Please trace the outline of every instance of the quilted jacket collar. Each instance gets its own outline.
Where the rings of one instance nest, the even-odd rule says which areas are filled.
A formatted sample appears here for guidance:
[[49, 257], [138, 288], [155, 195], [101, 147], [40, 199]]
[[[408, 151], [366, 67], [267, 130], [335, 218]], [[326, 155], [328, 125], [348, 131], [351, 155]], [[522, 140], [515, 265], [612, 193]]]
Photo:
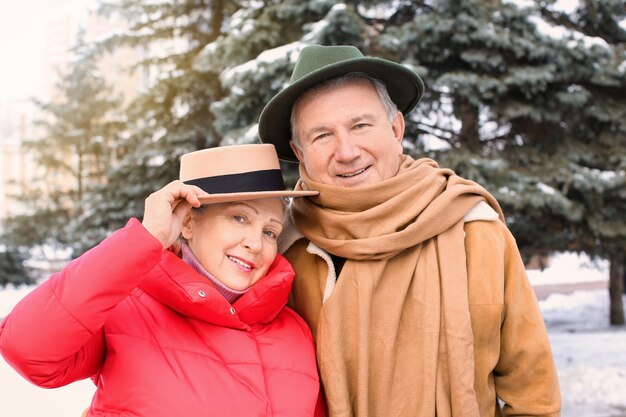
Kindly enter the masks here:
[[267, 275], [256, 283], [232, 305], [217, 291], [209, 281], [171, 252], [163, 252], [161, 262], [138, 287], [154, 298], [185, 316], [214, 324], [233, 328], [246, 329], [251, 325], [268, 323], [276, 317], [286, 304], [294, 276], [293, 268], [284, 257], [278, 254]]

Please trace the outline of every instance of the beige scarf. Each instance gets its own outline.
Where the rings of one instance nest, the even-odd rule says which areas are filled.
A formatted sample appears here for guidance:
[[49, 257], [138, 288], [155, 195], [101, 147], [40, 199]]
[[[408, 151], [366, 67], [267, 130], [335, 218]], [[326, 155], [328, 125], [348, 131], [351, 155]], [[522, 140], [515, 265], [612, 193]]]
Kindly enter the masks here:
[[[463, 217], [479, 202], [485, 200], [503, 217], [494, 197], [476, 183], [457, 177], [451, 170], [439, 168], [434, 161], [427, 159], [414, 160], [406, 155], [395, 177], [364, 188], [352, 189], [325, 185], [311, 180], [301, 165], [299, 188], [320, 190], [320, 196], [293, 200], [293, 219], [300, 232], [311, 241], [330, 253], [347, 259], [332, 295], [323, 305], [317, 325], [317, 348], [319, 365], [331, 416], [407, 416], [470, 417], [479, 415], [474, 389], [473, 341], [468, 302]], [[325, 277], [307, 277], [305, 271], [297, 279], [325, 280]]]

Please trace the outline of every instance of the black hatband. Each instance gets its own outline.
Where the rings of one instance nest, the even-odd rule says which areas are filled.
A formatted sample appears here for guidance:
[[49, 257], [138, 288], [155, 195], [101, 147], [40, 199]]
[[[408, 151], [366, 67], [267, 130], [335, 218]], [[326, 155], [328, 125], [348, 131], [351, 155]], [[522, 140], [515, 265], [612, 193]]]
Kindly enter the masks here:
[[183, 183], [197, 186], [210, 194], [222, 194], [248, 192], [281, 191], [285, 190], [282, 174], [280, 170], [267, 170], [253, 171], [244, 173], [223, 175], [201, 178], [185, 181]]

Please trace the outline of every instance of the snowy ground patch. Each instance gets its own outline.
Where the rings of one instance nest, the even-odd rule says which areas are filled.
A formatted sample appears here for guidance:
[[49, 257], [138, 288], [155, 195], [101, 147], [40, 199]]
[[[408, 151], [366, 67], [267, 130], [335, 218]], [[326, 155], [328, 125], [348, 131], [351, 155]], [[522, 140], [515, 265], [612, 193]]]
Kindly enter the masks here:
[[608, 291], [604, 290], [574, 292], [568, 295], [554, 294], [539, 303], [547, 326], [558, 371], [562, 394], [563, 404], [562, 417], [626, 417], [626, 327], [610, 326], [608, 321], [609, 313]]
[[570, 252], [565, 253], [558, 253], [550, 258], [549, 266], [543, 270], [528, 270], [527, 275], [532, 285], [542, 285], [567, 284], [596, 281], [608, 281], [608, 262], [604, 260], [593, 260], [583, 254], [578, 254]]

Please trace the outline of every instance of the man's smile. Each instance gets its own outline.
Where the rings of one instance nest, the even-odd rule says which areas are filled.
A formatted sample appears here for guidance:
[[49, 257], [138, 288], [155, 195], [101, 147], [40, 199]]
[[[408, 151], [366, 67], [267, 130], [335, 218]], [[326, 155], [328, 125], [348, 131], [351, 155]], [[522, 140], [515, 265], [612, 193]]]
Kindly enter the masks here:
[[342, 174], [338, 174], [338, 176], [344, 178], [348, 178], [353, 177], [360, 174], [364, 172], [371, 167], [369, 166], [366, 167], [352, 172]]

